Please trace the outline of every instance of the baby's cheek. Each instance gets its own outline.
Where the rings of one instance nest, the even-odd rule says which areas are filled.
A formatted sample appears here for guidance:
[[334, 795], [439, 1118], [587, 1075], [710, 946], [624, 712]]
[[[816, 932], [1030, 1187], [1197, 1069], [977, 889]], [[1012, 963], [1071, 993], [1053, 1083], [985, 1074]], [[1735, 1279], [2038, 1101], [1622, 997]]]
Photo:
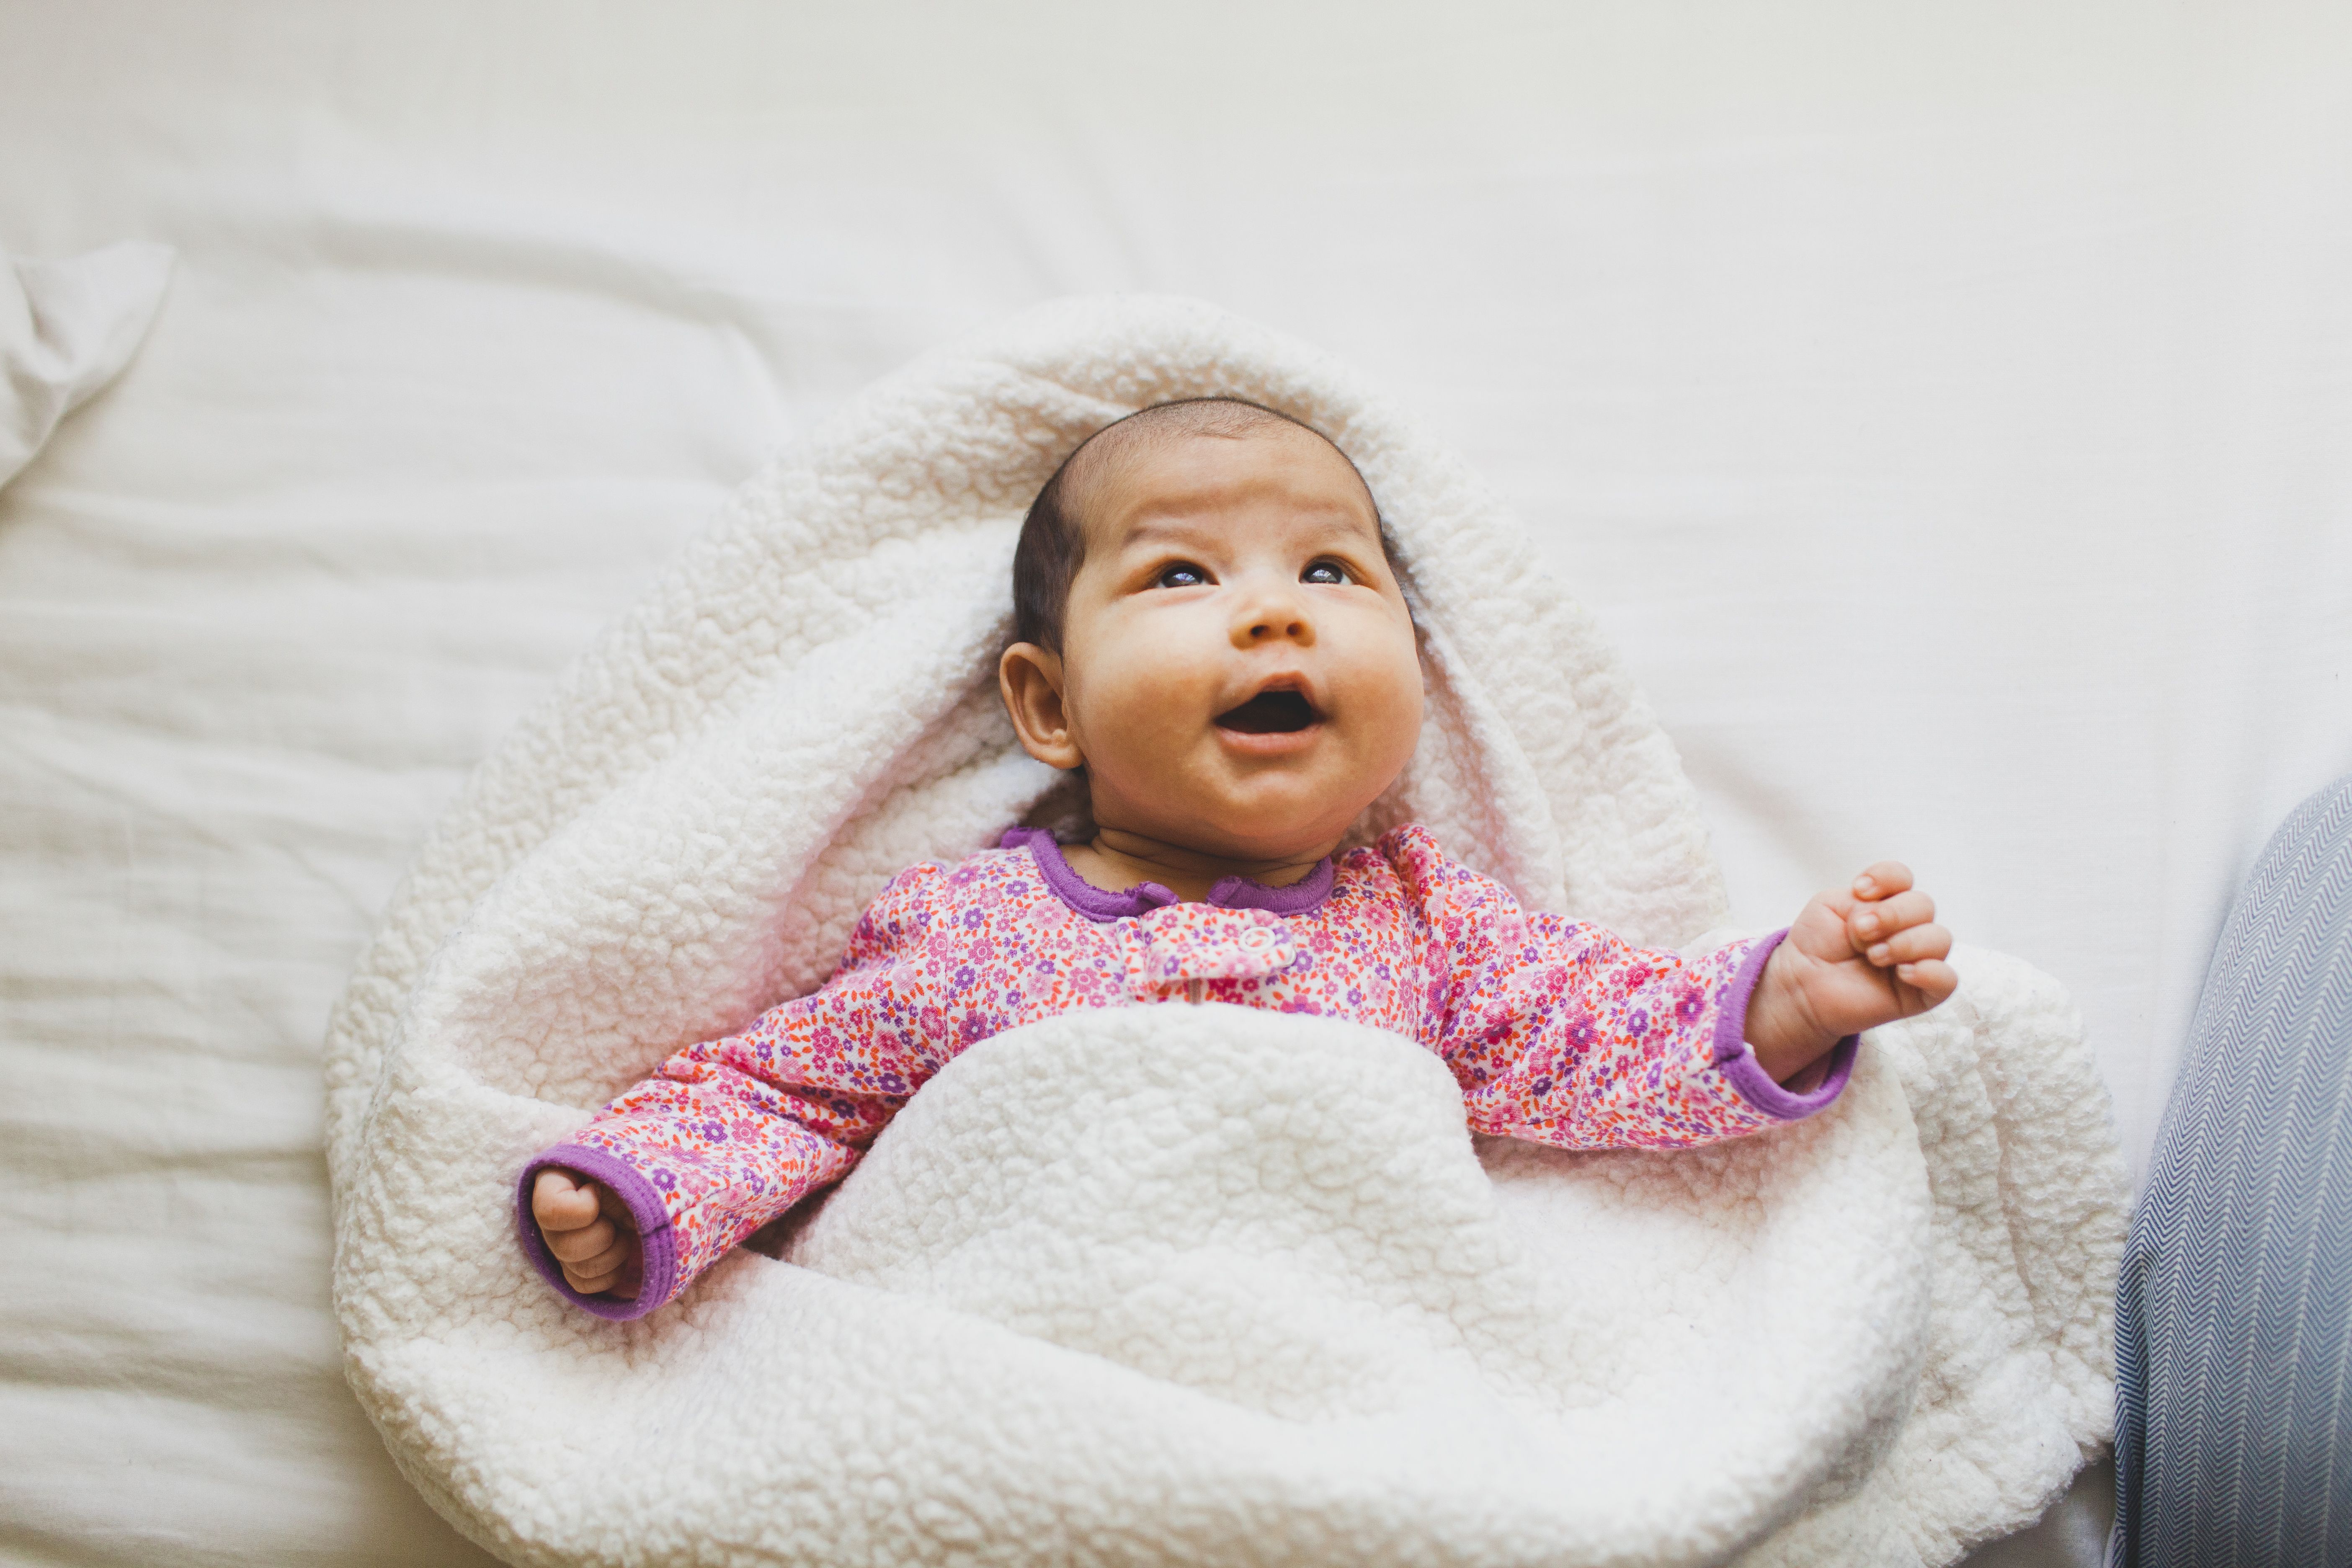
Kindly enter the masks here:
[[1223, 677], [1223, 638], [1204, 649], [1201, 634], [1181, 622], [1155, 620], [1147, 637], [1139, 628], [1121, 629], [1087, 650], [1083, 676], [1073, 679], [1074, 699], [1082, 713], [1103, 734], [1145, 737], [1197, 727]]

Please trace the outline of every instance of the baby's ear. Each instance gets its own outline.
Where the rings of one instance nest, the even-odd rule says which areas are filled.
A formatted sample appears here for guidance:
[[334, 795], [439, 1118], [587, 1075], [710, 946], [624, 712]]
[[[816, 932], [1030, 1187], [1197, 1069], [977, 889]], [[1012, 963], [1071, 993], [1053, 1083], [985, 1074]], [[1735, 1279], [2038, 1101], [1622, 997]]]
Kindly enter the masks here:
[[1064, 771], [1081, 765], [1084, 760], [1073, 740], [1062, 696], [1063, 668], [1059, 655], [1037, 644], [1017, 643], [1005, 649], [999, 662], [1000, 691], [1023, 747], [1032, 757]]

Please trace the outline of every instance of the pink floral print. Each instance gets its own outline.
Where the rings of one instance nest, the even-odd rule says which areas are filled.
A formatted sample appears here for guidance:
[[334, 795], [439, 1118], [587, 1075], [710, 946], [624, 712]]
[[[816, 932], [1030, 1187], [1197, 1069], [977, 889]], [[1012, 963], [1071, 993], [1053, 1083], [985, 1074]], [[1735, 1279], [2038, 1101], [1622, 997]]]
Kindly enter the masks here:
[[[519, 1199], [525, 1243], [557, 1288], [604, 1317], [635, 1317], [659, 1306], [751, 1232], [848, 1172], [901, 1105], [949, 1060], [994, 1034], [1070, 1011], [1200, 1000], [1348, 1019], [1401, 1034], [1439, 1055], [1455, 1076], [1472, 1130], [1574, 1148], [1676, 1148], [1738, 1136], [1815, 1110], [1833, 1100], [1849, 1073], [1854, 1043], [1843, 1042], [1817, 1086], [1792, 1093], [1764, 1076], [1741, 1037], [1748, 994], [1777, 936], [1734, 943], [1698, 959], [1634, 947], [1596, 925], [1522, 908], [1504, 886], [1448, 858], [1425, 829], [1406, 826], [1323, 867], [1300, 888], [1272, 889], [1228, 878], [1205, 903], [1181, 903], [1157, 886], [1110, 895], [1079, 882], [1046, 834], [1026, 829], [953, 867], [926, 862], [898, 875], [862, 916], [837, 973], [818, 991], [772, 1007], [739, 1033], [684, 1048], [524, 1172]], [[563, 1286], [528, 1215], [531, 1177], [557, 1165], [610, 1183], [635, 1211], [646, 1246], [646, 1279], [635, 1302], [578, 1297]]]

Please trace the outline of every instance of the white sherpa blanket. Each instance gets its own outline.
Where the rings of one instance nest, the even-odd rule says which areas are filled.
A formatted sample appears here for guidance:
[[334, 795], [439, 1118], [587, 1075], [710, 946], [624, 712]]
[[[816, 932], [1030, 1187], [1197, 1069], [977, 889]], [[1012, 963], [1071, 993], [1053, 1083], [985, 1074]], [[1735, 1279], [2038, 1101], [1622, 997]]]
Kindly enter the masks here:
[[1328, 431], [1359, 462], [1393, 530], [1427, 641], [1433, 715], [1412, 769], [1373, 815], [1416, 819], [1532, 904], [1603, 921], [1643, 943], [1687, 943], [1721, 919], [1720, 882], [1677, 760], [1587, 616], [1547, 580], [1492, 497], [1339, 364], [1251, 325], [1189, 302], [1112, 299], [1050, 306], [882, 383], [768, 472], [491, 759], [425, 848], [332, 1024], [329, 1059], [338, 1304], [353, 1387], [404, 1471], [460, 1529], [512, 1562], [536, 1563], [1938, 1563], [2029, 1519], [2107, 1435], [2110, 1293], [2125, 1222], [2121, 1167], [2074, 1012], [2055, 984], [2016, 961], [1964, 950], [1962, 994], [1931, 1016], [1869, 1037], [1847, 1095], [1816, 1120], [1696, 1153], [1570, 1153], [1469, 1137], [1448, 1071], [1411, 1042], [1356, 1026], [1208, 1005], [1072, 1015], [988, 1040], [939, 1074], [778, 1259], [740, 1251], [648, 1320], [615, 1326], [569, 1307], [539, 1280], [512, 1236], [516, 1172], [677, 1045], [719, 1035], [827, 974], [861, 906], [903, 865], [982, 847], [1011, 820], [1061, 811], [1055, 776], [1018, 752], [993, 689], [1017, 519], [1044, 479], [1087, 432], [1146, 403], [1223, 392], [1281, 406]]

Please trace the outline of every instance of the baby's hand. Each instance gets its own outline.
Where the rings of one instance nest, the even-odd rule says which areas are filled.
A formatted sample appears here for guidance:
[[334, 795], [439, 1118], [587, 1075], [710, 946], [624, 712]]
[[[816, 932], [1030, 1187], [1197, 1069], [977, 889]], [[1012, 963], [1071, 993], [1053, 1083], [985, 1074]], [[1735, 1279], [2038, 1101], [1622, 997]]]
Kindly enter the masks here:
[[1882, 860], [1863, 872], [1847, 890], [1822, 893], [1808, 903], [1769, 963], [1750, 1002], [1746, 1036], [1760, 1064], [1775, 1080], [1784, 1082], [1811, 1065], [1844, 1036], [1929, 1010], [1953, 993], [1958, 977], [1947, 961], [1952, 938], [1934, 919], [1934, 900], [1912, 888], [1912, 873], [1901, 863]]
[[531, 1212], [550, 1251], [561, 1264], [566, 1282], [583, 1295], [608, 1294], [622, 1300], [635, 1300], [642, 1281], [642, 1247], [634, 1219], [625, 1205], [605, 1185], [552, 1167], [540, 1172], [532, 1186]]

